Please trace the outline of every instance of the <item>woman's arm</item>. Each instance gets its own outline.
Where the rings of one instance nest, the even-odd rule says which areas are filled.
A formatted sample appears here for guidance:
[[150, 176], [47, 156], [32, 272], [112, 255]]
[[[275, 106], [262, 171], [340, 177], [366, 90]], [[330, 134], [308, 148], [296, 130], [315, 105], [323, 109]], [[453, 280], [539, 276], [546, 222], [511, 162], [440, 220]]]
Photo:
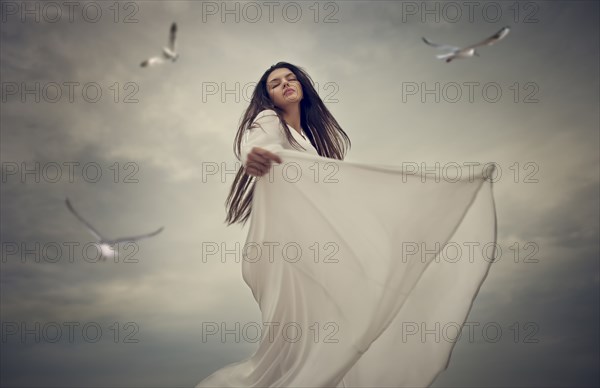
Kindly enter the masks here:
[[268, 172], [273, 161], [280, 163], [282, 162], [280, 157], [273, 152], [283, 149], [282, 144], [282, 134], [280, 130], [280, 123], [277, 114], [272, 110], [263, 110], [258, 114], [250, 128], [246, 130], [241, 146], [241, 160], [246, 171], [249, 175], [258, 176], [264, 175]]

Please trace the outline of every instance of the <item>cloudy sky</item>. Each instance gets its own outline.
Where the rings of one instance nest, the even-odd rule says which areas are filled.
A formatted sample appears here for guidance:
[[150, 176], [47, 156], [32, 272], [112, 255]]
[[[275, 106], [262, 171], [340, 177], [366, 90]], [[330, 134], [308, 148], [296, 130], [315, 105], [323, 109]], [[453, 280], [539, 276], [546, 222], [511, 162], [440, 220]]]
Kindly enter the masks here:
[[[236, 128], [256, 82], [268, 67], [280, 60], [298, 64], [311, 75], [324, 101], [353, 142], [346, 160], [376, 164], [496, 162], [503, 174], [494, 185], [501, 258], [494, 263], [467, 320], [502, 328], [501, 338], [493, 341], [481, 330], [457, 343], [448, 369], [440, 375], [433, 386], [590, 386], [598, 384], [599, 190], [599, 58], [598, 3], [593, 1], [483, 2], [413, 2], [391, 1], [273, 2], [272, 11], [265, 2], [142, 1], [128, 2], [74, 2], [74, 6], [2, 1], [0, 64], [2, 82], [1, 127], [1, 319], [2, 323], [1, 384], [13, 386], [192, 386], [216, 369], [250, 356], [258, 346], [247, 339], [202, 339], [203, 322], [225, 323], [229, 328], [260, 320], [260, 310], [243, 279], [237, 253], [224, 261], [202, 254], [207, 243], [232, 250], [244, 242], [248, 226], [225, 226], [225, 202], [238, 165], [232, 150]], [[164, 232], [135, 246], [122, 246], [126, 258], [97, 263], [93, 248], [83, 250], [92, 238], [63, 205], [65, 197], [101, 231], [111, 237], [147, 232], [164, 225]], [[420, 39], [462, 46], [489, 36], [507, 24], [512, 32], [496, 46], [481, 48], [479, 57], [446, 63], [435, 58], [436, 51]], [[179, 25], [179, 61], [154, 68], [140, 68], [140, 61], [161, 51], [173, 20]]]

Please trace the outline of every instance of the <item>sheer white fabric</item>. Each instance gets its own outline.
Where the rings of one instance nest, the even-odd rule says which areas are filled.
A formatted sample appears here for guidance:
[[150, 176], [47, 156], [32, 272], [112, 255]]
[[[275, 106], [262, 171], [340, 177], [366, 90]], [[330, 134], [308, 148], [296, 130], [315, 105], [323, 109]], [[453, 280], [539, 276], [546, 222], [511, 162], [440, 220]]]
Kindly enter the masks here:
[[444, 175], [409, 171], [396, 167], [340, 161], [321, 157], [307, 139], [290, 127], [291, 132], [306, 151], [296, 151], [287, 140], [275, 112], [266, 110], [254, 119], [263, 127], [247, 130], [241, 156], [244, 166], [252, 146], [262, 147], [280, 155], [283, 164], [273, 164], [270, 174], [257, 178], [242, 273], [260, 308], [264, 325], [259, 348], [251, 357], [218, 370], [199, 383], [196, 387], [405, 387], [429, 386], [448, 365], [453, 347], [495, 255], [496, 217], [490, 175], [457, 166], [454, 172], [446, 171]]

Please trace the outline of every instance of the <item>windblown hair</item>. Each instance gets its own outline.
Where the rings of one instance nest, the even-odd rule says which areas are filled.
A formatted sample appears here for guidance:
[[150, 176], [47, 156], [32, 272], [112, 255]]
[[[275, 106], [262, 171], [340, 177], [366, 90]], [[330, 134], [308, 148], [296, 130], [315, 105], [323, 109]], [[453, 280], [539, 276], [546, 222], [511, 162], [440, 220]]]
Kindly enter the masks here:
[[[273, 70], [280, 68], [287, 68], [294, 74], [301, 85], [303, 93], [303, 98], [300, 103], [300, 111], [301, 125], [311, 143], [315, 148], [320, 156], [334, 159], [343, 160], [347, 150], [351, 145], [351, 141], [324, 104], [314, 88], [314, 84], [310, 76], [301, 68], [286, 62], [279, 62], [270, 67], [261, 77], [254, 90], [250, 103], [243, 116], [234, 141], [234, 152], [237, 158], [241, 160], [241, 146], [245, 131], [251, 125], [258, 114], [265, 109], [270, 109], [276, 112], [283, 127], [287, 138], [294, 148], [302, 147], [294, 138], [283, 118], [283, 111], [275, 106], [269, 95], [266, 83], [268, 77]], [[244, 166], [241, 166], [237, 173], [226, 201], [227, 213], [226, 221], [228, 226], [238, 222], [245, 224], [250, 216], [256, 178], [246, 173]]]

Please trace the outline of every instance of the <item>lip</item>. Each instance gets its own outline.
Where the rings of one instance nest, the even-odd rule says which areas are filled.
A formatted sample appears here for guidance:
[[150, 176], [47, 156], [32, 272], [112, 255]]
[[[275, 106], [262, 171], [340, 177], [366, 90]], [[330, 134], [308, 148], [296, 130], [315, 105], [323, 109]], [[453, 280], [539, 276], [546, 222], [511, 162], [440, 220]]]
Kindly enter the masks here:
[[287, 88], [289, 89], [285, 89], [283, 94], [284, 94], [285, 97], [288, 93], [289, 92], [295, 92], [295, 89], [291, 88]]

